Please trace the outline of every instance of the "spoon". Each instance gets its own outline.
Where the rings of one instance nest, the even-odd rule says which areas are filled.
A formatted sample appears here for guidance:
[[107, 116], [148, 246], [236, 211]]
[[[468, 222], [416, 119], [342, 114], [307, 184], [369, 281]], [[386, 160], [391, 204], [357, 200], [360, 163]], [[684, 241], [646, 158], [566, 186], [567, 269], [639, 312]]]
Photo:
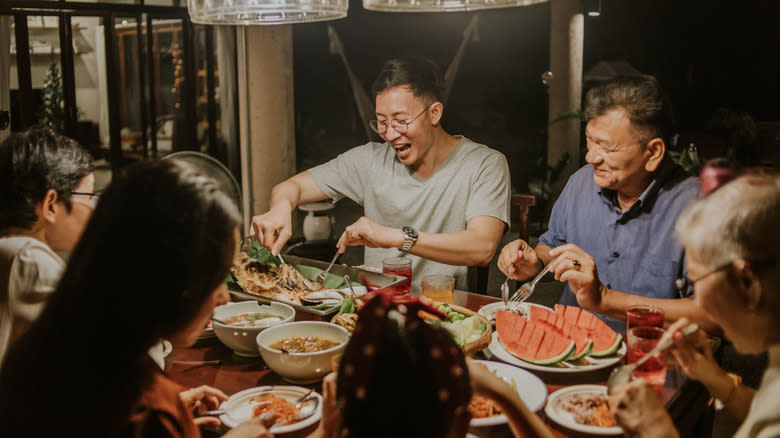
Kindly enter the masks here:
[[343, 279], [344, 278], [348, 287], [351, 292], [352, 296], [352, 298], [356, 298], [356, 294], [351, 284], [351, 280], [349, 276], [350, 275], [344, 275]]
[[[611, 395], [615, 387], [625, 384], [630, 380], [632, 373], [635, 369], [646, 361], [655, 356], [660, 352], [668, 348], [673, 344], [673, 340], [669, 339], [664, 342], [657, 344], [654, 348], [637, 361], [631, 364], [621, 366], [612, 371], [607, 382], [607, 393]], [[695, 323], [691, 323], [682, 328], [681, 331], [686, 336], [691, 334], [698, 330], [698, 325]]]

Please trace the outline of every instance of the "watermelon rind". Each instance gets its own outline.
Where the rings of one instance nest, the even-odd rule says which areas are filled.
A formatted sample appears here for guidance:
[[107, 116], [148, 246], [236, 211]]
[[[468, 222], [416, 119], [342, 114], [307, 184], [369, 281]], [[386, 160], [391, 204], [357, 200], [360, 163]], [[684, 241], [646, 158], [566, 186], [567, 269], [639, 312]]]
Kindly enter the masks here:
[[593, 351], [589, 354], [593, 357], [602, 357], [611, 355], [616, 353], [621, 346], [623, 338], [621, 334], [617, 334], [616, 340], [613, 345], [609, 348], [599, 352]]
[[586, 345], [586, 346], [580, 354], [575, 354], [576, 352], [576, 348], [573, 352], [572, 350], [571, 356], [566, 358], [565, 360], [568, 361], [575, 361], [580, 359], [586, 356], [590, 355], [593, 349], [593, 344], [592, 340], [589, 339]]
[[575, 352], [576, 346], [575, 342], [571, 340], [569, 347], [561, 354], [557, 356], [541, 360], [533, 360], [526, 358], [521, 357], [514, 355], [524, 361], [534, 364], [539, 365], [553, 365], [563, 361], [569, 356]]

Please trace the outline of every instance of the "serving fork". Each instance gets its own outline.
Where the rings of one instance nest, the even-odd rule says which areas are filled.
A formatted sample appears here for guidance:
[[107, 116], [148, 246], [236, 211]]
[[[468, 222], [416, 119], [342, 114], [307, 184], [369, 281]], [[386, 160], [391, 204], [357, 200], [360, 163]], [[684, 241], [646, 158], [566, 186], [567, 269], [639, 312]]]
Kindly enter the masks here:
[[340, 254], [337, 249], [337, 251], [331, 261], [326, 270], [323, 271], [318, 275], [317, 280], [320, 283], [324, 283], [327, 274]]

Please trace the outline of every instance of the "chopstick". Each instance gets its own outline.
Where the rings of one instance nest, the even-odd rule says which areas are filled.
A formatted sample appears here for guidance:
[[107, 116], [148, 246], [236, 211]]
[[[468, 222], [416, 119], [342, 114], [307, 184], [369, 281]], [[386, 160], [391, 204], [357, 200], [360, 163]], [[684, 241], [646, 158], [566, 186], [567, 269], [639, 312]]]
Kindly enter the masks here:
[[173, 365], [209, 365], [221, 365], [221, 361], [219, 360], [194, 361], [185, 361], [173, 360], [169, 362]]

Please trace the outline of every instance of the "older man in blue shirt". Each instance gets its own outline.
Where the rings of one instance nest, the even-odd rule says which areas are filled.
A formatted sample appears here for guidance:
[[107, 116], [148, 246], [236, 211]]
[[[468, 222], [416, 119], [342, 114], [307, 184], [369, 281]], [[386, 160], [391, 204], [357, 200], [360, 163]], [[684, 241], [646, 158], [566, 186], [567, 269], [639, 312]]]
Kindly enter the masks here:
[[684, 251], [674, 236], [674, 223], [681, 212], [700, 192], [699, 180], [686, 174], [667, 154], [666, 145], [673, 128], [673, 118], [669, 104], [656, 80], [652, 78], [630, 77], [610, 80], [590, 90], [586, 97], [586, 115], [589, 121], [586, 130], [588, 164], [572, 175], [553, 208], [547, 232], [542, 235], [535, 249], [522, 240], [511, 242], [503, 248], [498, 264], [499, 268], [512, 279], [525, 280], [538, 272], [544, 264], [550, 263], [556, 279], [568, 282], [560, 302], [569, 305], [578, 305], [603, 315], [610, 326], [620, 331], [625, 330], [625, 308], [635, 304], [652, 304], [663, 308], [668, 320], [685, 316], [711, 326], [697, 315], [692, 300], [681, 300], [674, 281], [685, 274]]

